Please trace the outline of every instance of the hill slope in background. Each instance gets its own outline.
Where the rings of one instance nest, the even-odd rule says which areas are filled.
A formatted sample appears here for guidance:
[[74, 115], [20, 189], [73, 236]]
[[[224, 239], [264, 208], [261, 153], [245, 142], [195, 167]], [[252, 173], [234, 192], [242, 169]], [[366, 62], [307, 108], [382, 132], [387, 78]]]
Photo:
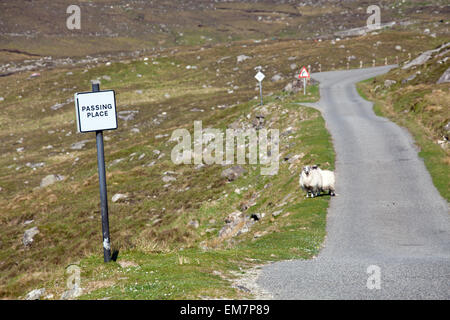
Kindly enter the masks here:
[[[170, 1], [159, 0], [143, 1], [108, 0], [78, 2], [81, 9], [81, 30], [69, 30], [66, 26], [66, 8], [73, 3], [67, 0], [44, 1], [30, 0], [28, 1], [0, 1], [0, 48], [10, 51], [6, 59], [0, 55], [0, 62], [15, 59], [29, 59], [34, 55], [60, 57], [69, 57], [110, 53], [149, 50], [177, 45], [207, 45], [238, 40], [285, 38], [306, 39], [329, 38], [337, 31], [364, 26], [368, 17], [366, 10], [372, 1], [294, 1], [274, 0], [252, 1], [214, 1], [206, 0], [186, 1], [182, 0]], [[450, 10], [446, 1], [385, 1], [376, 2], [380, 5], [382, 23], [393, 21], [421, 31], [427, 28], [438, 36], [449, 32], [448, 25], [444, 29], [440, 24], [448, 19]], [[8, 53], [3, 50], [3, 56]]]

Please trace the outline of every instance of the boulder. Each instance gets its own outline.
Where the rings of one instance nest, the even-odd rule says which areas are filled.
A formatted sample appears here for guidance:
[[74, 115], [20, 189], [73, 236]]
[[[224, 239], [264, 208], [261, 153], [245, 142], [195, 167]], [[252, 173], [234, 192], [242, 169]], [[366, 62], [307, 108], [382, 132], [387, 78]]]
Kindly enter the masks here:
[[78, 287], [80, 286], [75, 285], [74, 288], [71, 289], [66, 291], [61, 295], [60, 299], [63, 300], [67, 300], [74, 299], [82, 295], [82, 288]]
[[41, 289], [36, 289], [31, 291], [26, 295], [25, 300], [40, 300], [41, 296], [45, 293], [45, 288], [39, 288]]
[[116, 193], [118, 194], [114, 194], [112, 198], [112, 202], [114, 203], [118, 202], [122, 202], [128, 198], [128, 196], [124, 194]]
[[30, 246], [34, 240], [33, 237], [39, 233], [39, 231], [37, 227], [32, 227], [34, 228], [27, 229], [24, 233], [22, 243], [23, 241], [24, 246]]
[[239, 63], [244, 61], [248, 59], [251, 59], [251, 57], [244, 55], [240, 55], [238, 56], [237, 57], [237, 62]]
[[239, 235], [248, 232], [252, 224], [256, 221], [247, 217], [240, 211], [236, 211], [228, 215], [225, 220], [225, 225], [219, 232], [219, 239], [225, 240]]
[[284, 77], [280, 74], [277, 74], [275, 75], [271, 78], [272, 83], [273, 82], [277, 82], [282, 80], [283, 78]]
[[40, 187], [43, 188], [53, 184], [59, 181], [61, 181], [65, 179], [65, 177], [61, 175], [57, 175], [51, 174], [53, 175], [48, 175], [41, 180]]
[[390, 80], [388, 79], [384, 81], [384, 85], [386, 88], [390, 88], [392, 85], [398, 83], [394, 80]]
[[235, 180], [244, 174], [247, 171], [241, 166], [237, 165], [226, 169], [222, 171], [221, 176], [225, 178], [229, 181], [233, 181]]
[[450, 66], [442, 75], [437, 82], [437, 84], [447, 83], [450, 82]]
[[193, 228], [196, 229], [199, 227], [199, 222], [196, 220], [191, 220], [188, 224], [188, 226]]

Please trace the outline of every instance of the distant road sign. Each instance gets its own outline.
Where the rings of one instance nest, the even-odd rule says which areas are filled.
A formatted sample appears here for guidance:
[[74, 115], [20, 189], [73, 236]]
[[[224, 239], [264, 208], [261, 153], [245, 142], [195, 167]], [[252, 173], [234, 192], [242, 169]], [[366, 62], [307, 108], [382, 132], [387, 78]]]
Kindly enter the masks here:
[[303, 66], [300, 72], [299, 77], [300, 78], [308, 78], [309, 80], [310, 76], [310, 75], [305, 66]]
[[265, 75], [261, 72], [259, 71], [255, 76], [256, 80], [260, 82], [265, 78]]
[[114, 90], [108, 90], [104, 91], [75, 93], [75, 102], [76, 114], [78, 131], [83, 133], [87, 132], [117, 129], [117, 118], [115, 96]]

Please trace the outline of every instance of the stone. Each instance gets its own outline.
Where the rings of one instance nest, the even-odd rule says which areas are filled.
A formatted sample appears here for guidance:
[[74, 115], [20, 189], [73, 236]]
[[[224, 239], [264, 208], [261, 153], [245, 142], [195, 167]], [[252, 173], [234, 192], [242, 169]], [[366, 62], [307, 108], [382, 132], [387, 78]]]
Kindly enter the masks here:
[[188, 224], [188, 226], [193, 227], [195, 229], [197, 229], [199, 226], [199, 222], [196, 220], [191, 220]]
[[66, 291], [60, 296], [61, 300], [67, 300], [74, 299], [82, 295], [82, 288], [78, 287], [80, 286], [75, 285], [72, 289]]
[[390, 88], [392, 85], [398, 83], [394, 80], [390, 80], [388, 79], [384, 81], [384, 85], [386, 88]]
[[40, 300], [42, 295], [45, 294], [45, 288], [41, 288], [39, 289], [35, 289], [26, 294], [25, 300]]
[[447, 83], [450, 82], [450, 66], [442, 75], [437, 82], [437, 84]]
[[124, 194], [116, 193], [118, 194], [114, 194], [112, 198], [112, 202], [114, 203], [118, 202], [122, 202], [128, 198], [128, 196]]
[[255, 221], [246, 217], [241, 211], [237, 211], [228, 215], [225, 220], [225, 225], [219, 232], [219, 238], [223, 240], [231, 238], [247, 232], [248, 232], [250, 227]]
[[251, 57], [244, 55], [240, 55], [238, 56], [237, 57], [237, 62], [239, 63], [244, 61], [248, 59], [251, 59]]
[[272, 83], [273, 82], [277, 82], [282, 80], [283, 78], [284, 77], [280, 74], [277, 74], [275, 75], [271, 78]]
[[136, 114], [140, 112], [138, 111], [133, 110], [129, 110], [127, 111], [119, 111], [118, 114], [118, 118], [125, 121], [130, 121], [134, 119]]
[[41, 180], [40, 187], [43, 188], [53, 184], [59, 181], [61, 181], [65, 179], [65, 177], [61, 175], [57, 175], [51, 174], [53, 175], [48, 175]]
[[417, 75], [418, 74], [414, 74], [410, 76], [405, 79], [402, 80], [402, 84], [406, 84], [406, 83], [415, 79]]
[[176, 178], [171, 176], [165, 176], [162, 178], [163, 182], [167, 183], [169, 182], [176, 181]]
[[230, 182], [235, 180], [244, 174], [247, 171], [241, 166], [237, 165], [227, 169], [223, 170], [221, 174], [222, 177], [227, 178], [228, 182], [229, 180]]
[[278, 211], [274, 211], [272, 214], [273, 217], [276, 217], [281, 214], [283, 210], [276, 210]]
[[34, 228], [27, 229], [24, 233], [22, 243], [23, 241], [24, 246], [30, 246], [34, 240], [33, 238], [39, 233], [39, 231], [37, 227], [32, 227]]
[[80, 141], [72, 144], [70, 148], [73, 150], [82, 150], [80, 149], [84, 148], [85, 144], [91, 140], [82, 140], [84, 141]]
[[[448, 132], [450, 131], [450, 122], [449, 122], [444, 126], [444, 130]], [[0, 190], [1, 192], [1, 187]]]
[[402, 47], [400, 45], [396, 45], [395, 48], [395, 50], [400, 51], [402, 51]]

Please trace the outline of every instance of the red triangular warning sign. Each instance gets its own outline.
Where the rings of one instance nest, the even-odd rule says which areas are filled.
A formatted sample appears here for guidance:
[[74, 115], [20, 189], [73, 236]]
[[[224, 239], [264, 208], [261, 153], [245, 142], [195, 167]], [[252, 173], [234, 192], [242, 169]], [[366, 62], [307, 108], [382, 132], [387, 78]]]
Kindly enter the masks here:
[[300, 72], [299, 77], [300, 78], [310, 78], [310, 75], [305, 66], [303, 66]]

